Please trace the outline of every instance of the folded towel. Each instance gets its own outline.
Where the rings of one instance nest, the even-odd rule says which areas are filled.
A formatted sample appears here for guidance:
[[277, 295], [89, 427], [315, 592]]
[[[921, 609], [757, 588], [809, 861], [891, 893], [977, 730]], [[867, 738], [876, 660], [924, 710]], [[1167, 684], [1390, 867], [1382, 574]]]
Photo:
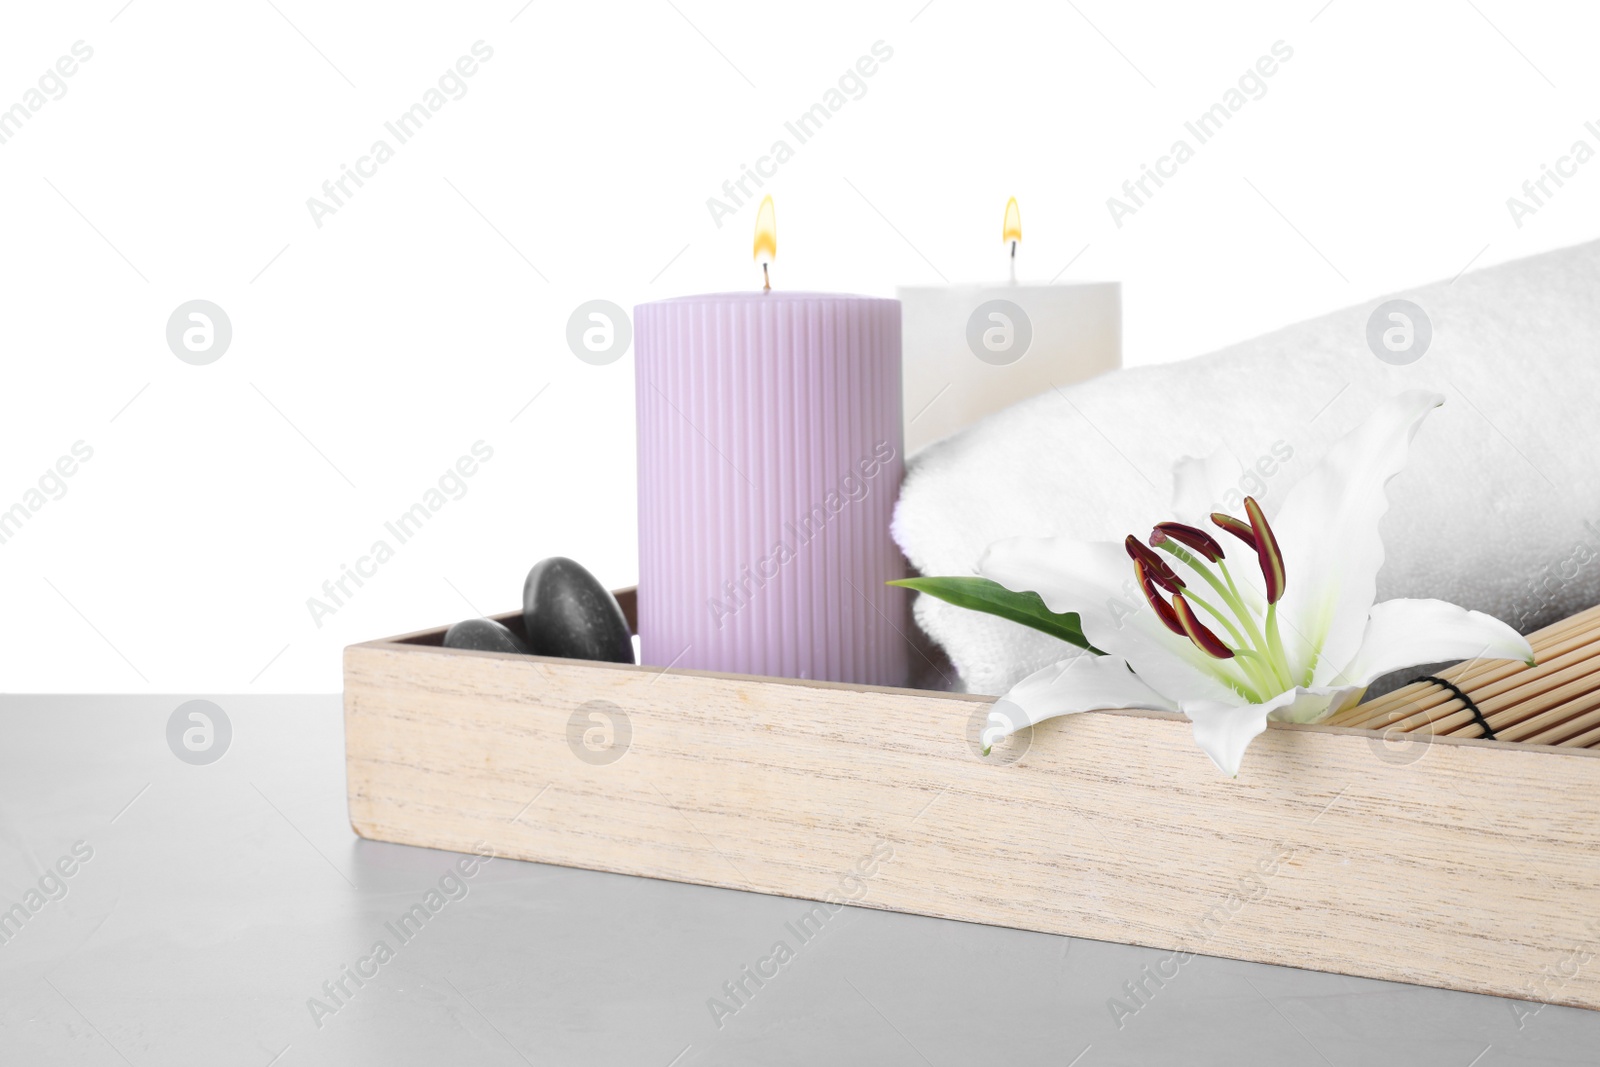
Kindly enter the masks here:
[[[1399, 294], [1420, 307], [1431, 324], [1432, 339], [1422, 356], [1405, 366], [1379, 359], [1369, 344], [1369, 321], [1385, 300], [1374, 300], [1185, 362], [1121, 370], [1024, 401], [912, 456], [894, 521], [893, 534], [912, 564], [924, 575], [969, 575], [992, 542], [1020, 535], [1119, 541], [1130, 532], [1144, 537], [1154, 522], [1199, 510], [1241, 513], [1241, 497], [1254, 494], [1270, 517], [1288, 488], [1383, 398], [1412, 387], [1440, 391], [1447, 401], [1421, 428], [1405, 471], [1389, 485], [1390, 510], [1381, 526], [1388, 555], [1378, 583], [1378, 599], [1431, 596], [1490, 613], [1528, 632], [1600, 600], [1600, 241], [1520, 260]], [[919, 624], [948, 654], [968, 691], [995, 694], [1063, 656], [1069, 646], [1020, 625], [919, 596], [914, 610]], [[1183, 457], [1203, 458], [1216, 488], [1210, 501], [1172, 501], [1172, 466]], [[1383, 315], [1378, 332], [1398, 322]]]

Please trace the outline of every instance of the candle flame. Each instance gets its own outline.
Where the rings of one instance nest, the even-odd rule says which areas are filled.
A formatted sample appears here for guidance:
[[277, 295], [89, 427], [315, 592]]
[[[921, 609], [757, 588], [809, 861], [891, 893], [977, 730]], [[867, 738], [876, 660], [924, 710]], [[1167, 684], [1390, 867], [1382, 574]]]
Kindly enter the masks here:
[[772, 196], [768, 195], [761, 202], [756, 220], [753, 248], [753, 255], [756, 260], [765, 264], [775, 260], [777, 245], [775, 213]]
[[1005, 213], [1002, 238], [1004, 242], [1019, 242], [1022, 235], [1019, 204], [1014, 196], [1008, 202]]

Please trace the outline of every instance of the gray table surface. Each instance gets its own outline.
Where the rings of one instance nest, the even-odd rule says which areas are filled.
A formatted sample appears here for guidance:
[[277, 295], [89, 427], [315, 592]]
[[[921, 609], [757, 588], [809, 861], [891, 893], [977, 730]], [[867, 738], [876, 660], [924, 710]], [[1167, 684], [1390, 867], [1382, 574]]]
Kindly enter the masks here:
[[[498, 859], [445, 886], [450, 896], [422, 929], [402, 943], [389, 925], [455, 870], [456, 854], [359, 840], [347, 824], [339, 697], [212, 697], [233, 727], [225, 755], [206, 766], [180, 761], [166, 742], [169, 716], [187, 697], [0, 697], [0, 910], [31, 899], [38, 907], [0, 945], [0, 1063], [275, 1065], [443, 1064], [619, 1064], [671, 1067], [711, 1064], [1295, 1064], [1476, 1066], [1600, 1063], [1600, 1014], [1217, 958], [1196, 958], [1119, 1025], [1107, 1003], [1166, 952], [855, 908], [843, 911], [735, 1011], [715, 1019], [707, 1003], [769, 951], [806, 909], [795, 900]], [[332, 999], [323, 988], [357, 965], [373, 975]], [[392, 958], [361, 965], [381, 940]], [[65, 858], [71, 877], [46, 876]]]

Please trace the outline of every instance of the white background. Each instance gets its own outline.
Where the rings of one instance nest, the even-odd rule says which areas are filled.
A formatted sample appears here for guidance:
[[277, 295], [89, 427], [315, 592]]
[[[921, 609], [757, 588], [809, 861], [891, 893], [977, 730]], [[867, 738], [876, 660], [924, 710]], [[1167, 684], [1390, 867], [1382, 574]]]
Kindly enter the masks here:
[[[1123, 281], [1127, 364], [1177, 359], [1379, 294], [1592, 237], [1600, 230], [1600, 160], [1587, 165], [1519, 229], [1505, 202], [1600, 119], [1591, 5], [1474, 0], [1229, 3], [753, 3], [748, 0], [314, 4], [301, 0], [98, 0], [74, 5], [7, 5], [0, 40], [0, 109], [16, 102], [79, 39], [95, 54], [0, 150], [2, 340], [0, 510], [14, 504], [80, 439], [94, 455], [0, 552], [0, 688], [10, 691], [280, 692], [338, 690], [342, 645], [518, 606], [523, 572], [541, 556], [571, 554], [615, 587], [635, 579], [631, 354], [604, 368], [580, 363], [563, 340], [571, 309], [598, 297], [626, 306], [671, 294], [753, 286], [749, 205], [717, 228], [705, 205], [881, 39], [894, 57], [767, 185], [779, 208], [778, 285], [892, 295], [896, 285], [998, 279], [1005, 268], [998, 233], [1006, 197], [1022, 202], [1024, 277]], [[1115, 226], [1105, 203], [1281, 39], [1294, 50], [1266, 87], [1137, 214]], [[319, 629], [305, 604], [480, 439], [495, 453], [454, 500]], [[480, 39], [495, 51], [453, 99], [319, 230], [305, 205]], [[235, 330], [230, 350], [208, 367], [179, 362], [164, 341], [168, 315], [196, 297], [222, 305]]]

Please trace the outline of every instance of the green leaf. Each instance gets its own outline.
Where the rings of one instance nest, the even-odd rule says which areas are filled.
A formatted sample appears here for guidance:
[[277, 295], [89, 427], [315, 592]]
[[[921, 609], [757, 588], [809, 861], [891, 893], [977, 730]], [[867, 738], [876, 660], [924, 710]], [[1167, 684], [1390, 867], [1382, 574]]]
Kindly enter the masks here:
[[946, 577], [917, 577], [893, 581], [888, 584], [922, 592], [960, 607], [995, 615], [1041, 631], [1068, 643], [1098, 654], [1105, 654], [1089, 643], [1080, 628], [1080, 616], [1076, 613], [1057, 613], [1050, 611], [1039, 595], [1032, 592], [1017, 593], [989, 579], [973, 576], [950, 576]]

